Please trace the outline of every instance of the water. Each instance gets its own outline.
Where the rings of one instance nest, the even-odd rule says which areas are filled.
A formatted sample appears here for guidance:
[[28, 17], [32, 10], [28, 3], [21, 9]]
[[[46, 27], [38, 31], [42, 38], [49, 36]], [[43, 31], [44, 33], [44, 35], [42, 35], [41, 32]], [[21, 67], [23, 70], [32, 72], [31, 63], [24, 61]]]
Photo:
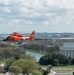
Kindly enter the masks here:
[[31, 52], [27, 52], [26, 50], [26, 53], [31, 55], [32, 56], [36, 58], [34, 59], [38, 62], [41, 57], [44, 56], [44, 55], [36, 53]]

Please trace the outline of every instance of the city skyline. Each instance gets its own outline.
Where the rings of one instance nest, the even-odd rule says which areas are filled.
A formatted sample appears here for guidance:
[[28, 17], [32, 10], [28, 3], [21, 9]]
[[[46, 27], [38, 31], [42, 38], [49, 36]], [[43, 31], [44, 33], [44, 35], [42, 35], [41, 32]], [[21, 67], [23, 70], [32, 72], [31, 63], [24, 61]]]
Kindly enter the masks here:
[[54, 0], [0, 0], [0, 33], [8, 33], [17, 32], [15, 31], [20, 32], [27, 32], [31, 33], [34, 29], [37, 32], [46, 32], [51, 33], [56, 32], [60, 33], [65, 32], [70, 32], [74, 33], [74, 0], [56, 0], [58, 1]]

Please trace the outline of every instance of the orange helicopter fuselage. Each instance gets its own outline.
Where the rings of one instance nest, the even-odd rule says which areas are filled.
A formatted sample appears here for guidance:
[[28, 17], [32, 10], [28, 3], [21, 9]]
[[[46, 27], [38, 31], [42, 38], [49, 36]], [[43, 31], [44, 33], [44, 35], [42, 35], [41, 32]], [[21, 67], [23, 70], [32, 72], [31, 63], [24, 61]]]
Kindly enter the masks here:
[[5, 39], [3, 41], [13, 42], [17, 42], [25, 40], [33, 41], [31, 40], [35, 39], [35, 35], [34, 37], [35, 31], [33, 31], [30, 36], [28, 36], [24, 37], [19, 34], [20, 33], [15, 32], [9, 36]]
[[23, 37], [14, 36], [10, 36], [8, 40], [6, 41], [11, 42], [17, 42], [25, 40], [23, 38]]

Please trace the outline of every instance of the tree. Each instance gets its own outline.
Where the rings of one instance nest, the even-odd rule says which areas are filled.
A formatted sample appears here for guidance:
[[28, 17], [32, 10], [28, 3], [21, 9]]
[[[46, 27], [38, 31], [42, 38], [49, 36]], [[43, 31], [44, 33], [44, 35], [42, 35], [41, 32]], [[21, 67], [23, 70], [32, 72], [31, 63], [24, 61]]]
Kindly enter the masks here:
[[53, 66], [58, 66], [59, 64], [59, 60], [58, 59], [54, 59], [53, 62]]
[[74, 57], [71, 62], [71, 64], [73, 64], [74, 66]]
[[23, 59], [26, 59], [35, 60], [35, 58], [29, 54], [24, 54], [26, 55], [21, 55], [22, 60]]
[[7, 47], [0, 47], [0, 58], [5, 59], [12, 58], [10, 57], [15, 57], [17, 59], [21, 58], [22, 55], [25, 55], [25, 50], [23, 50], [19, 48], [18, 50], [11, 46]]
[[21, 67], [23, 75], [24, 74], [30, 75], [28, 74], [30, 73], [34, 70], [37, 69], [37, 65], [35, 61], [28, 59], [20, 59], [16, 61], [12, 64], [12, 66], [16, 66]]
[[40, 58], [39, 63], [43, 65], [47, 65], [52, 64], [53, 60], [51, 56], [51, 55], [48, 54]]
[[13, 53], [14, 51], [12, 47], [6, 47], [4, 48], [0, 48], [0, 55], [1, 57], [6, 59], [11, 57], [15, 54]]
[[13, 58], [9, 58], [6, 62], [4, 68], [7, 72], [9, 68], [11, 66], [14, 61], [15, 63], [15, 59]]
[[64, 55], [58, 53], [54, 53], [50, 56], [52, 56], [53, 60], [56, 59], [60, 60], [59, 61], [59, 65], [69, 65], [71, 62], [70, 58], [69, 58]]
[[70, 59], [66, 57], [64, 61], [64, 65], [67, 65], [71, 64], [71, 60]]
[[17, 74], [22, 73], [22, 71], [21, 67], [15, 66], [10, 66], [9, 68], [9, 72], [14, 73], [15, 75], [19, 75]]
[[31, 72], [33, 73], [31, 74], [36, 75], [41, 75], [43, 74], [39, 71], [35, 70]]
[[42, 73], [44, 74], [42, 75], [46, 75], [50, 73], [50, 69], [48, 67], [45, 71], [44, 68]]
[[[60, 65], [69, 65], [71, 63], [71, 59], [67, 57], [64, 55], [58, 53], [54, 53], [52, 54], [48, 54], [40, 58], [39, 63], [43, 65], [49, 65], [50, 64], [55, 66]], [[72, 60], [72, 62], [73, 62], [73, 61]]]

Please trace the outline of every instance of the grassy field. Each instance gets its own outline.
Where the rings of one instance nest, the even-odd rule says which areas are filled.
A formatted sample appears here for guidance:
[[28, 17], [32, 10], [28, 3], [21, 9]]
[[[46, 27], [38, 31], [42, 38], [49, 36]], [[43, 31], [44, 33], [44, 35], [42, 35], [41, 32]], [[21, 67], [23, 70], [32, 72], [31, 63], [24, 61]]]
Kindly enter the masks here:
[[45, 52], [35, 51], [37, 50], [26, 49], [26, 51], [31, 52], [32, 52], [44, 55], [47, 54]]
[[55, 70], [55, 72], [62, 73], [66, 73], [73, 72], [73, 70]]
[[74, 65], [70, 65], [66, 66], [54, 66], [54, 68], [61, 68], [59, 67], [64, 68], [74, 68]]
[[[53, 71], [60, 73], [65, 73], [74, 72], [74, 65], [70, 65], [68, 66], [53, 66]], [[45, 69], [49, 66], [48, 65], [44, 66], [45, 65], [40, 65], [39, 63], [39, 66]]]
[[[68, 65], [66, 66], [52, 66], [55, 68], [74, 68], [74, 65]], [[40, 65], [38, 66], [46, 67], [49, 65], [42, 65], [38, 63]]]
[[[68, 66], [54, 66], [56, 72], [64, 73], [73, 72], [74, 72], [74, 65], [70, 65]], [[57, 70], [56, 71], [56, 69], [57, 69]]]

